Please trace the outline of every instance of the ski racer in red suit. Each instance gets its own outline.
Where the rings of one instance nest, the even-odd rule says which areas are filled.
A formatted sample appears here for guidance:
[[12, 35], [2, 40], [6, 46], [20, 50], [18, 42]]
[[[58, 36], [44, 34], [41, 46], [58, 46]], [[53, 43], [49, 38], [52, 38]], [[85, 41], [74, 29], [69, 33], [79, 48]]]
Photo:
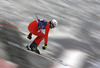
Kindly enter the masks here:
[[[47, 48], [48, 36], [49, 30], [56, 27], [58, 23], [57, 22], [55, 19], [52, 19], [52, 20], [48, 22], [44, 19], [38, 19], [40, 20], [35, 20], [28, 25], [28, 29], [30, 33], [29, 34], [27, 38], [30, 39], [32, 38], [32, 34], [36, 36], [37, 36], [31, 44], [26, 46], [27, 49], [33, 51], [34, 51], [39, 54], [40, 54], [39, 50], [37, 48], [42, 40], [44, 39], [44, 46], [43, 44], [42, 49], [46, 50], [45, 49]], [[40, 30], [45, 29], [45, 34]]]

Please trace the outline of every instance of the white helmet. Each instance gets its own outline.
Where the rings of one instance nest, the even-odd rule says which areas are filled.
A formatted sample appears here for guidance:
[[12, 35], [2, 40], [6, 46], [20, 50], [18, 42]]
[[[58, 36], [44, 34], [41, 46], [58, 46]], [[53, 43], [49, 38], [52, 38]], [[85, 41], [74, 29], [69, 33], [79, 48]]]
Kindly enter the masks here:
[[58, 24], [57, 21], [54, 19], [51, 20], [51, 21], [55, 28]]

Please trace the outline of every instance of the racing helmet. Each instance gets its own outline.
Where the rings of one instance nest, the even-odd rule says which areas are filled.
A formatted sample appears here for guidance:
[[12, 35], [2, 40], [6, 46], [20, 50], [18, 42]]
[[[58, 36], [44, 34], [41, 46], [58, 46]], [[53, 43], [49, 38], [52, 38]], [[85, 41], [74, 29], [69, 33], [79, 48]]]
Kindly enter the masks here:
[[55, 28], [58, 24], [57, 20], [53, 19], [52, 18], [51, 23]]

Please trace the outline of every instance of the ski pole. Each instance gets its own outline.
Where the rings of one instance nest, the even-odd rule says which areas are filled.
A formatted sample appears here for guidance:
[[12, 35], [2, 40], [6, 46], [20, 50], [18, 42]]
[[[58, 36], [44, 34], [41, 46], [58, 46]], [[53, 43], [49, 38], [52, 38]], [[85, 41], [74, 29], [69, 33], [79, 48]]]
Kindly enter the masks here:
[[42, 31], [39, 19], [36, 13], [35, 14], [35, 15], [39, 25], [39, 28], [43, 39], [43, 37]]
[[25, 34], [24, 33], [20, 31], [18, 32], [27, 37], [29, 36]]

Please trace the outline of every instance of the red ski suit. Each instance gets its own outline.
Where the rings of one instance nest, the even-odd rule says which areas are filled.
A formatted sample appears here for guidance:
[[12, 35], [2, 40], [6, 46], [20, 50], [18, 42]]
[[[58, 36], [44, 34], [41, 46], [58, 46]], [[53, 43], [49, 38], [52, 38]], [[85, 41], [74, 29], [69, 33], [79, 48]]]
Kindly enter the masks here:
[[[50, 28], [49, 22], [48, 22], [45, 20], [47, 24], [46, 23], [45, 30], [45, 34], [42, 32], [40, 30], [38, 26], [39, 23], [35, 20], [28, 25], [28, 29], [30, 32], [30, 34], [33, 34], [37, 36], [34, 40], [35, 42], [35, 44], [36, 42], [38, 46], [43, 39], [44, 37], [44, 43], [47, 44], [48, 40], [48, 35]], [[41, 29], [42, 29], [42, 28], [41, 27]]]

